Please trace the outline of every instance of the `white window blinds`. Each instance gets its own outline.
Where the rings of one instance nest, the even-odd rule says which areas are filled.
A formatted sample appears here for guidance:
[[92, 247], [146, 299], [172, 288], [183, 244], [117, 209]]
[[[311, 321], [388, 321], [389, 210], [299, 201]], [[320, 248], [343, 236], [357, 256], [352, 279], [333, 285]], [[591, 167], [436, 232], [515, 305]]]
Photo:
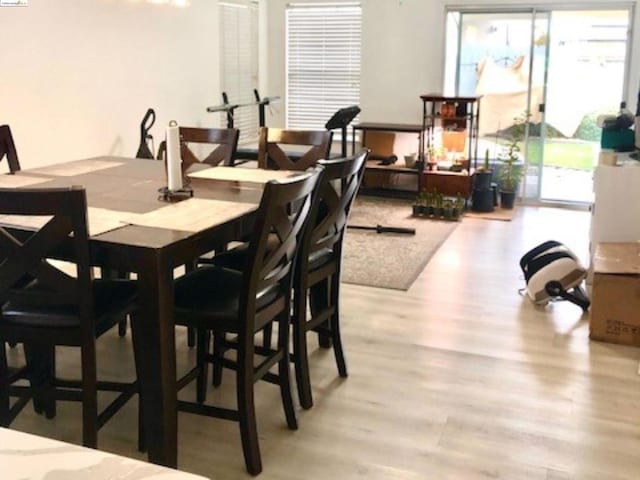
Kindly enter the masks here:
[[287, 67], [286, 122], [288, 128], [309, 129], [322, 129], [327, 120], [340, 108], [359, 104], [360, 96], [362, 11], [359, 3], [342, 3], [324, 4], [292, 4], [286, 9]]
[[[239, 0], [232, 2], [219, 2], [221, 27], [220, 55], [221, 67], [221, 90], [227, 93], [230, 104], [242, 104], [255, 101], [253, 91], [258, 85], [258, 9], [257, 2]], [[240, 143], [251, 143], [257, 141], [258, 117], [257, 107], [244, 107], [235, 110], [234, 121], [234, 126], [240, 130]], [[226, 116], [221, 113], [223, 125], [226, 125]]]

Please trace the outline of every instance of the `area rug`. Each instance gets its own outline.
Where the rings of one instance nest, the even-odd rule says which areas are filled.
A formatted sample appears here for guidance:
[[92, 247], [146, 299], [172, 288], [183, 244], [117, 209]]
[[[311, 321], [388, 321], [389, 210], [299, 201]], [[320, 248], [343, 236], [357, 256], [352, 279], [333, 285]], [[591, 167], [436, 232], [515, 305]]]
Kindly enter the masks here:
[[504, 209], [497, 206], [493, 212], [477, 212], [469, 211], [465, 213], [465, 217], [474, 218], [493, 220], [504, 221], [510, 221], [512, 220], [516, 210], [516, 208], [510, 209]]
[[358, 197], [354, 203], [348, 225], [402, 227], [415, 228], [416, 235], [394, 234], [379, 234], [375, 232], [351, 229], [346, 230], [342, 271], [342, 282], [399, 290], [408, 290], [434, 254], [452, 232], [460, 222], [415, 218], [411, 214], [411, 203], [405, 200], [386, 199], [366, 197]]

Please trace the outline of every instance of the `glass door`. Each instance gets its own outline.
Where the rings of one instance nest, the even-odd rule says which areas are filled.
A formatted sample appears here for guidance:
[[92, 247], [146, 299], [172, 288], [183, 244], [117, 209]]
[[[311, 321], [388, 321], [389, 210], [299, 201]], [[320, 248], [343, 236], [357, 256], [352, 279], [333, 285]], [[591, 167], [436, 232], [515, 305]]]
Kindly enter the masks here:
[[599, 154], [601, 130], [596, 123], [597, 116], [603, 114], [617, 114], [624, 95], [630, 28], [630, 11], [626, 9], [613, 10], [554, 10], [550, 17], [548, 67], [548, 76], [545, 113], [538, 137], [531, 135], [529, 143], [529, 160], [541, 166], [539, 198], [544, 201], [583, 203], [592, 202], [592, 173]]
[[601, 131], [594, 122], [600, 113], [616, 112], [624, 95], [630, 28], [630, 9], [621, 8], [616, 10], [543, 10], [531, 9], [507, 11], [454, 10], [448, 13], [445, 77], [445, 92], [462, 95], [482, 95], [480, 118], [480, 151], [482, 157], [487, 152], [495, 171], [500, 169], [501, 159], [507, 154], [510, 144], [518, 144], [519, 164], [523, 170], [520, 194], [527, 201], [590, 202], [592, 193], [592, 171], [598, 156]]
[[[543, 109], [538, 106], [544, 104], [548, 42], [549, 18], [547, 13], [527, 9], [518, 11], [464, 11], [450, 12], [448, 24], [447, 59], [455, 58], [455, 65], [450, 64], [445, 67], [446, 77], [445, 90], [461, 95], [482, 95], [479, 128], [479, 150], [481, 157], [488, 156], [494, 172], [494, 180], [499, 181], [502, 160], [508, 153], [510, 145], [514, 145], [518, 159], [516, 163], [525, 176], [520, 189], [527, 196], [538, 197], [540, 186], [541, 156], [529, 165], [524, 161], [528, 156], [528, 137], [535, 132], [530, 124], [542, 124]], [[455, 48], [456, 54], [451, 55]]]

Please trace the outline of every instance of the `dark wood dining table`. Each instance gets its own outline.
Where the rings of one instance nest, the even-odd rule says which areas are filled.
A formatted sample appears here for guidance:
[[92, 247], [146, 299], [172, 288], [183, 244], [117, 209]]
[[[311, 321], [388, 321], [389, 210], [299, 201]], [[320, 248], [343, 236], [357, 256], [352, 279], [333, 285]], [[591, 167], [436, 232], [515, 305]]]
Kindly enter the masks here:
[[[110, 269], [136, 273], [139, 286], [139, 312], [132, 324], [133, 333], [139, 341], [144, 354], [136, 359], [143, 409], [145, 434], [149, 460], [154, 463], [176, 468], [178, 454], [175, 332], [173, 316], [173, 280], [174, 268], [189, 263], [200, 255], [234, 239], [238, 239], [251, 230], [254, 211], [261, 197], [263, 184], [241, 182], [192, 179], [194, 198], [227, 201], [251, 206], [238, 214], [190, 231], [175, 229], [168, 226], [153, 226], [123, 224], [117, 228], [91, 236], [92, 261], [96, 265]], [[14, 180], [29, 183], [28, 188], [55, 187], [82, 185], [87, 189], [88, 207], [137, 214], [153, 212], [169, 204], [159, 198], [158, 189], [166, 185], [163, 163], [152, 160], [111, 157], [99, 157], [19, 172]]]

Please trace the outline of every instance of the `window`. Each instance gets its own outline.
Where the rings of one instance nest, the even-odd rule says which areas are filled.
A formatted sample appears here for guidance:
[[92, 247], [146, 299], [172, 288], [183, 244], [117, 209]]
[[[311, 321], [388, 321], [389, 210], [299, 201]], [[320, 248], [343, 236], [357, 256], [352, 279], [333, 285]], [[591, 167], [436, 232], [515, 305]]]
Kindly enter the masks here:
[[288, 128], [311, 129], [322, 129], [327, 120], [340, 108], [359, 104], [360, 97], [361, 47], [362, 13], [360, 3], [336, 3], [332, 4], [292, 4], [286, 10], [287, 64], [286, 123]]
[[[233, 2], [220, 2], [221, 39], [220, 44], [221, 79], [221, 90], [227, 93], [230, 104], [241, 104], [250, 103], [255, 101], [253, 90], [258, 87], [258, 2], [237, 0]], [[240, 130], [240, 143], [246, 144], [257, 141], [258, 115], [258, 107], [244, 107], [235, 110], [234, 121], [234, 126]], [[226, 115], [223, 121], [226, 126]]]

